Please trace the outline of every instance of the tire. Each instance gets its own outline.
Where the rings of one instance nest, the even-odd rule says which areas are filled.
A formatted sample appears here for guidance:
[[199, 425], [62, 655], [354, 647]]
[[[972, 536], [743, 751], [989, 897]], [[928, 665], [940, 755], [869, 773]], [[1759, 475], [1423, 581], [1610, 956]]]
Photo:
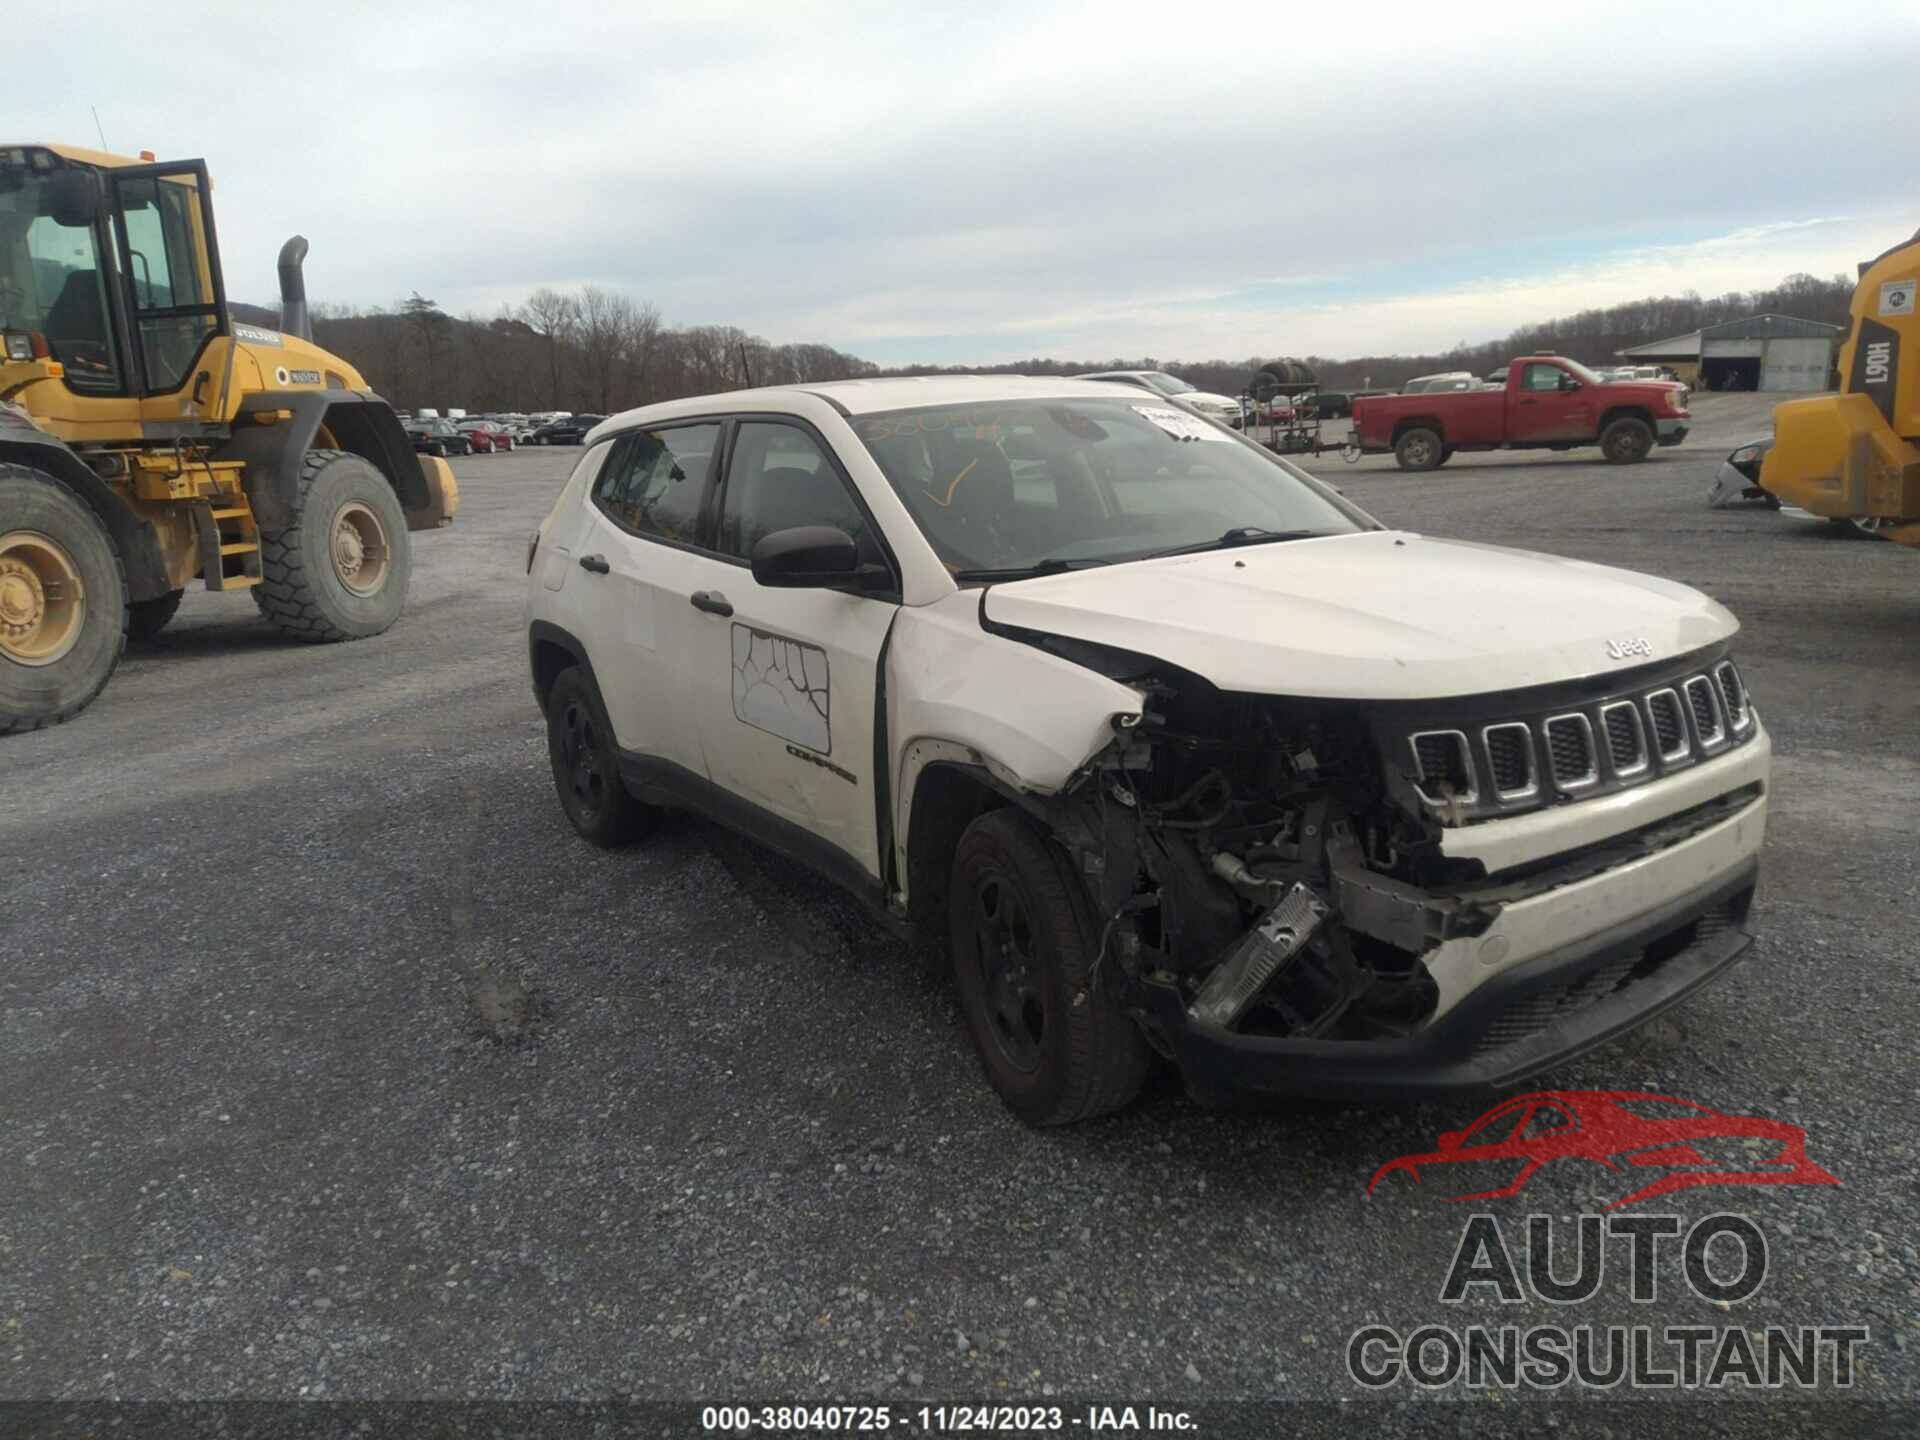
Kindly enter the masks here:
[[411, 552], [405, 516], [391, 487], [383, 475], [362, 457], [335, 450], [314, 450], [307, 453], [293, 500], [291, 525], [281, 530], [261, 532], [262, 583], [253, 590], [262, 613], [284, 634], [303, 641], [326, 643], [365, 638], [382, 633], [400, 617], [410, 580]]
[[156, 638], [174, 616], [184, 597], [184, 589], [176, 589], [151, 600], [131, 602], [128, 607], [128, 635], [131, 640], [146, 641]]
[[1440, 435], [1431, 429], [1421, 427], [1406, 430], [1395, 443], [1394, 451], [1398, 467], [1405, 471], [1424, 472], [1437, 468], [1441, 464], [1444, 447]]
[[1456, 447], [1450, 446], [1443, 446], [1436, 468], [1444, 465], [1453, 458], [1456, 452]]
[[126, 581], [120, 556], [105, 526], [79, 496], [48, 474], [24, 466], [0, 463], [0, 602], [0, 734], [36, 729], [73, 718], [101, 692], [124, 650], [127, 620]]
[[1890, 522], [1878, 517], [1856, 516], [1852, 517], [1837, 517], [1830, 519], [1830, 524], [1839, 530], [1849, 538], [1869, 540], [1886, 540], [1884, 529], [1897, 522]]
[[1615, 464], [1630, 464], [1644, 461], [1653, 447], [1655, 437], [1652, 428], [1644, 421], [1630, 416], [1618, 418], [1607, 425], [1600, 436], [1600, 444], [1606, 461]]
[[548, 752], [557, 795], [568, 821], [582, 837], [600, 848], [615, 848], [639, 838], [652, 828], [658, 814], [632, 797], [620, 780], [612, 732], [596, 687], [588, 674], [577, 665], [560, 672], [547, 698]]
[[[1120, 1009], [1111, 989], [1097, 987], [1091, 974], [1097, 935], [1071, 869], [1032, 822], [1015, 810], [1001, 809], [974, 819], [956, 846], [949, 893], [949, 946], [960, 1003], [988, 1079], [1009, 1109], [1032, 1126], [1067, 1124], [1121, 1109], [1137, 1095], [1147, 1072], [1150, 1052], [1140, 1028]], [[996, 941], [1001, 957], [1025, 955], [1018, 974], [994, 963]]]

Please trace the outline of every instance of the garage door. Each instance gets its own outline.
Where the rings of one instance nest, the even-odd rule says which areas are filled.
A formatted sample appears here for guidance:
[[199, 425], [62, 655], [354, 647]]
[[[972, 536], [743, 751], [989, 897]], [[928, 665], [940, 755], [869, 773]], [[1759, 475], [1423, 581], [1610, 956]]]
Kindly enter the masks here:
[[1764, 391], [1816, 391], [1826, 388], [1832, 344], [1823, 338], [1774, 338], [1767, 343], [1763, 360], [1760, 388]]

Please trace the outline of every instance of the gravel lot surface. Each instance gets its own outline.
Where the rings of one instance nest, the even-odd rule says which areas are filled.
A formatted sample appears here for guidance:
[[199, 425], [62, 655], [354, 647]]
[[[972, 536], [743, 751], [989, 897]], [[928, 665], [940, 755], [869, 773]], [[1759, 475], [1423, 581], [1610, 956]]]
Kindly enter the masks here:
[[[1920, 1392], [1915, 990], [1920, 966], [1920, 555], [1761, 512], [1709, 512], [1703, 500], [1717, 461], [1768, 424], [1759, 398], [1705, 396], [1695, 437], [1635, 468], [1606, 467], [1596, 454], [1460, 456], [1428, 476], [1326, 455], [1310, 465], [1391, 525], [1626, 565], [1697, 585], [1743, 618], [1738, 654], [1778, 749], [1774, 805], [1751, 958], [1669, 1017], [1547, 1079], [1556, 1088], [1645, 1088], [1796, 1123], [1842, 1187], [1697, 1190], [1655, 1204], [1692, 1221], [1721, 1209], [1752, 1215], [1772, 1247], [1764, 1288], [1728, 1313], [1695, 1296], [1669, 1263], [1653, 1306], [1632, 1305], [1617, 1251], [1598, 1299], [1576, 1307], [1437, 1299], [1469, 1209], [1412, 1189], [1366, 1196], [1374, 1167], [1473, 1120], [1484, 1103], [1208, 1113], [1167, 1085], [1124, 1115], [1066, 1132], [1032, 1133], [1006, 1115], [979, 1075], [948, 988], [840, 897], [753, 845], [686, 818], [631, 852], [603, 855], [572, 837], [553, 799], [520, 627], [525, 542], [578, 452], [531, 451], [457, 461], [464, 507], [455, 529], [418, 538], [410, 610], [384, 637], [320, 650], [282, 642], [244, 598], [193, 592], [162, 639], [130, 654], [102, 699], [73, 724], [0, 742], [0, 1397], [398, 1397], [1052, 1401], [1370, 1400], [1345, 1372], [1346, 1339], [1363, 1324], [1867, 1324], [1856, 1395], [1895, 1409], [1567, 1404], [1559, 1434], [1839, 1433], [1904, 1414]], [[1498, 1211], [1518, 1251], [1525, 1212], [1597, 1211], [1606, 1176], [1547, 1172]], [[1479, 1428], [1529, 1398], [1456, 1390], [1447, 1425]], [[1435, 1413], [1404, 1383], [1364, 1427], [1391, 1432]], [[1303, 1427], [1353, 1434], [1329, 1408], [1299, 1412]]]

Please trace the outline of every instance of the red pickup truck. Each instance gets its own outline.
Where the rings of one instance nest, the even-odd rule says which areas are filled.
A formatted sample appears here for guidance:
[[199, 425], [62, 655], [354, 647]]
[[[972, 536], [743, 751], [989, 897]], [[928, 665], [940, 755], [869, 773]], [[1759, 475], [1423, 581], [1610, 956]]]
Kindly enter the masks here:
[[1690, 426], [1686, 386], [1664, 381], [1607, 382], [1577, 362], [1548, 353], [1522, 357], [1510, 363], [1505, 385], [1462, 391], [1354, 398], [1350, 444], [1364, 453], [1394, 453], [1402, 470], [1434, 470], [1457, 452], [1502, 449], [1570, 449], [1598, 444], [1611, 463], [1633, 463], [1645, 459], [1655, 444], [1678, 445]]

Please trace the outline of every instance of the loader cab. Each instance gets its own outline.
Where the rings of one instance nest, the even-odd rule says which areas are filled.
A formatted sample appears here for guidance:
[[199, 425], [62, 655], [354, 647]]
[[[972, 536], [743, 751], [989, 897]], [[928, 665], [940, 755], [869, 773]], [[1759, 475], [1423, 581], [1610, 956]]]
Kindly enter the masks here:
[[197, 364], [214, 338], [229, 332], [206, 167], [202, 160], [138, 164], [83, 162], [44, 147], [0, 147], [0, 391], [10, 387], [15, 369], [32, 364], [77, 396], [104, 398], [172, 395], [198, 379]]

